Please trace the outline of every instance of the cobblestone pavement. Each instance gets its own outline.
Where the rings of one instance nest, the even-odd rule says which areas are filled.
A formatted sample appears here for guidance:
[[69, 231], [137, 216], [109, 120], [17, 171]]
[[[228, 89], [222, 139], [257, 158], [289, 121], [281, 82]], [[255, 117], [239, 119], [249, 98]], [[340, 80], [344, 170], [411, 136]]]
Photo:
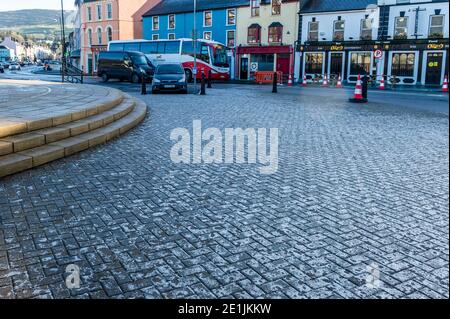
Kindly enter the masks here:
[[[336, 94], [319, 100], [311, 95], [285, 94], [273, 95], [265, 88], [253, 86], [238, 89], [212, 89], [207, 97], [176, 95], [147, 96], [152, 113], [141, 126], [114, 142], [33, 170], [0, 180], [0, 298], [100, 298], [104, 297], [125, 298], [226, 298], [449, 298], [449, 192], [448, 117], [382, 105], [350, 105]], [[278, 174], [259, 175], [259, 165], [175, 165], [170, 160], [170, 131], [177, 127], [191, 128], [193, 119], [201, 119], [204, 127], [278, 127], [280, 131], [280, 161]], [[65, 287], [66, 267], [71, 263], [81, 268], [81, 287], [70, 291]], [[380, 270], [381, 286], [372, 289], [366, 286], [369, 265]]]

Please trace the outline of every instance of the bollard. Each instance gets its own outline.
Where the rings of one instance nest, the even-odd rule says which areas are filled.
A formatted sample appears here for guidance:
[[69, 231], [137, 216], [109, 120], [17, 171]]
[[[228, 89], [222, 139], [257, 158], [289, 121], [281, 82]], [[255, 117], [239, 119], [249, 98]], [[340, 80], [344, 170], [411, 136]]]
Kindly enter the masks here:
[[202, 72], [201, 79], [201, 86], [200, 95], [206, 95], [206, 78], [204, 72]]
[[362, 85], [362, 91], [363, 99], [368, 99], [368, 79], [369, 79], [366, 73], [363, 78]]
[[278, 76], [277, 72], [274, 72], [273, 81], [273, 88], [272, 93], [278, 93], [278, 88], [277, 86], [278, 82], [277, 84], [278, 80]]
[[145, 74], [142, 74], [141, 89], [141, 95], [145, 95], [147, 94], [147, 90], [146, 83]]
[[212, 88], [212, 72], [213, 71], [209, 70], [208, 75], [207, 88], [209, 88], [207, 89]]

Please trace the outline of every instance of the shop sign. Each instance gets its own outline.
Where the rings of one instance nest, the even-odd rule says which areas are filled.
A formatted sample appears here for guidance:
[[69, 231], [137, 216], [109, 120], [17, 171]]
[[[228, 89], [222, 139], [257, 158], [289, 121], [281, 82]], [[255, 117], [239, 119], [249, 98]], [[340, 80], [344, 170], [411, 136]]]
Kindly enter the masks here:
[[440, 43], [431, 43], [427, 45], [427, 49], [437, 50], [442, 49], [444, 48], [444, 44]]
[[340, 45], [332, 45], [330, 48], [331, 51], [340, 51], [344, 50], [344, 46]]
[[257, 72], [259, 68], [259, 66], [258, 62], [253, 62], [250, 64], [250, 68], [251, 72]]

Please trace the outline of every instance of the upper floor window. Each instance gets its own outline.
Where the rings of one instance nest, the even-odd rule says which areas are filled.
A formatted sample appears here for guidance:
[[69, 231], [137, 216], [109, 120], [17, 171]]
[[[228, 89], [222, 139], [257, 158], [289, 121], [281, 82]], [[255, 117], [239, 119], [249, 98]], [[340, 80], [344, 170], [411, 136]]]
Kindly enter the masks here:
[[344, 34], [345, 22], [341, 20], [334, 21], [333, 42], [334, 41], [343, 41], [344, 39]]
[[430, 18], [429, 34], [429, 38], [443, 38], [444, 24], [444, 15], [431, 15]]
[[101, 5], [97, 5], [96, 7], [97, 11], [97, 20], [101, 20], [102, 18], [102, 7]]
[[111, 19], [113, 18], [112, 13], [112, 5], [111, 3], [107, 3], [107, 19]]
[[175, 33], [169, 33], [168, 35], [168, 39], [171, 40], [175, 40], [176, 38], [176, 37]]
[[261, 32], [261, 27], [257, 24], [252, 24], [248, 29], [248, 38], [247, 42], [250, 44], [257, 44], [261, 42], [260, 36]]
[[408, 22], [408, 18], [406, 17], [396, 17], [395, 19], [395, 23], [394, 38], [397, 39], [406, 39], [407, 37], [407, 33], [408, 29], [407, 26]]
[[361, 40], [372, 40], [372, 19], [368, 18], [366, 18], [361, 20]]
[[91, 40], [93, 40], [92, 33], [92, 29], [88, 29], [87, 31], [88, 37], [88, 43], [91, 47], [93, 41]]
[[152, 30], [159, 30], [159, 18], [158, 16], [154, 16], [153, 18], [152, 16]]
[[209, 27], [212, 26], [212, 11], [205, 11], [204, 14], [204, 25], [205, 27]]
[[308, 41], [318, 41], [319, 39], [319, 22], [315, 21], [311, 21], [313, 22], [309, 22], [308, 37]]
[[174, 14], [170, 14], [168, 17], [168, 28], [171, 29], [175, 29], [175, 16]]
[[236, 9], [228, 9], [227, 12], [227, 25], [230, 26], [236, 25]]
[[112, 29], [111, 27], [107, 27], [106, 32], [107, 37], [107, 41], [109, 42], [113, 40]]
[[87, 21], [92, 21], [92, 9], [91, 7], [87, 7]]
[[210, 31], [205, 31], [204, 33], [204, 37], [202, 37], [206, 40], [212, 40], [212, 32]]
[[281, 8], [282, 0], [272, 0], [272, 15], [277, 15], [281, 14]]
[[235, 47], [235, 30], [228, 30], [227, 33], [227, 46], [230, 47]]
[[269, 27], [268, 42], [271, 43], [280, 43], [282, 42], [283, 26], [279, 23], [272, 23]]
[[100, 46], [102, 43], [102, 30], [99, 26], [99, 28], [97, 28], [97, 42]]
[[251, 0], [251, 15], [252, 17], [256, 17], [260, 15], [260, 6], [261, 0]]
[[159, 35], [157, 34], [153, 34], [152, 36], [152, 40], [158, 40], [159, 39]]

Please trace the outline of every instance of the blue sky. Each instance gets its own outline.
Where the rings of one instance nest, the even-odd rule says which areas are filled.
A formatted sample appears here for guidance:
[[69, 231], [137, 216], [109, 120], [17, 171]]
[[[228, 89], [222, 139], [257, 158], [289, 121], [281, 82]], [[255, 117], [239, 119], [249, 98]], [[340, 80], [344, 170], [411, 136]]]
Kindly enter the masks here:
[[[60, 0], [0, 0], [0, 11], [6, 11], [26, 9], [60, 9]], [[65, 8], [69, 10], [73, 9], [74, 0], [64, 0], [64, 4]]]

